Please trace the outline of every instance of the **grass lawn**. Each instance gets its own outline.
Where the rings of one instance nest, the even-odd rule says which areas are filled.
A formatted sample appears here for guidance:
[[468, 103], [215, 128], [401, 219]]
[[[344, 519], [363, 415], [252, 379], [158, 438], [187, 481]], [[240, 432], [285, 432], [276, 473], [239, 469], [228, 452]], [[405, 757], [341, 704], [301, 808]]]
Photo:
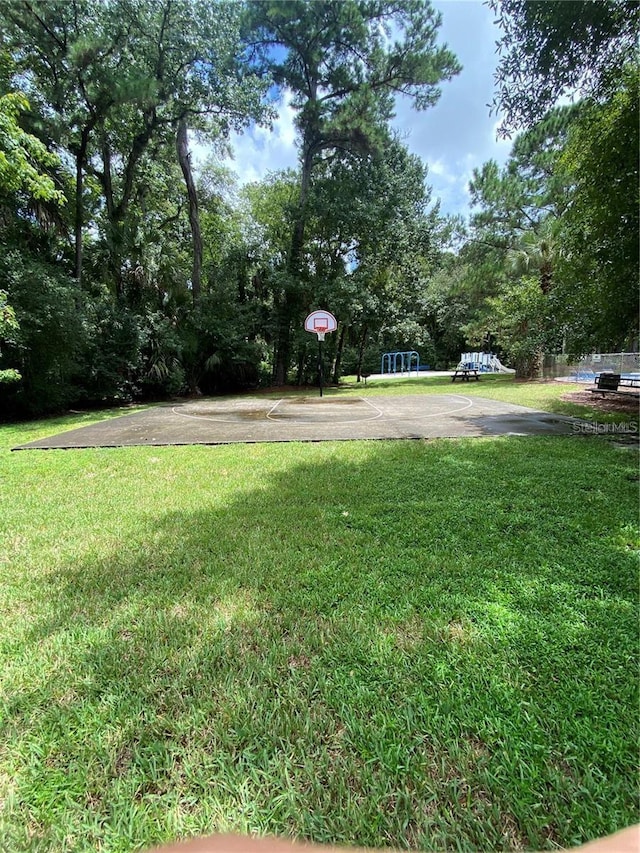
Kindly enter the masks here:
[[[636, 452], [599, 437], [497, 438], [439, 441], [352, 442], [9, 452], [9, 446], [101, 418], [95, 414], [0, 428], [0, 850], [131, 852], [179, 837], [218, 831], [287, 835], [322, 842], [436, 850], [557, 849], [614, 831], [637, 820], [638, 664], [638, 472]], [[454, 389], [544, 408], [565, 405], [537, 389], [498, 380]], [[383, 393], [418, 393], [403, 381]], [[432, 381], [437, 393], [452, 392], [451, 383]]]

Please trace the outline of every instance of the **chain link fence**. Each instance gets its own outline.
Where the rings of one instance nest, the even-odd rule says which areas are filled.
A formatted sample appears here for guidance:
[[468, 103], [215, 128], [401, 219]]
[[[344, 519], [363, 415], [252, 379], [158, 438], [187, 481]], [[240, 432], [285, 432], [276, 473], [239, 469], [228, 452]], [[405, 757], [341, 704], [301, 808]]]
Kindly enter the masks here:
[[543, 362], [543, 378], [548, 379], [562, 379], [569, 381], [590, 383], [594, 382], [596, 375], [602, 372], [613, 372], [629, 378], [640, 378], [640, 353], [595, 353], [570, 362], [568, 355], [545, 355]]

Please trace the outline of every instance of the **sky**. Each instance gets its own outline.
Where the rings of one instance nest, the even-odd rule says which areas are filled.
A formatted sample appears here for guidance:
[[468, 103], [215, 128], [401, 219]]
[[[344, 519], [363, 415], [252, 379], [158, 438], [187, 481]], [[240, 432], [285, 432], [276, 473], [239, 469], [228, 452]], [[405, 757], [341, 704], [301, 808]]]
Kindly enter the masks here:
[[[400, 133], [405, 145], [428, 165], [428, 183], [432, 188], [432, 199], [440, 198], [442, 213], [467, 215], [469, 202], [468, 185], [473, 170], [492, 158], [503, 164], [507, 159], [511, 145], [509, 141], [495, 139], [499, 116], [490, 115], [489, 105], [493, 98], [493, 76], [496, 64], [495, 41], [500, 33], [493, 23], [493, 13], [479, 0], [433, 0], [432, 4], [442, 15], [442, 25], [439, 31], [439, 44], [446, 43], [464, 67], [461, 73], [441, 86], [442, 93], [437, 105], [423, 112], [415, 112], [405, 99], [398, 101], [393, 125]], [[225, 164], [236, 172], [241, 183], [259, 180], [268, 172], [295, 166], [297, 162], [296, 135], [293, 122], [294, 113], [286, 93], [272, 129], [253, 127], [241, 134], [232, 134], [233, 159]]]

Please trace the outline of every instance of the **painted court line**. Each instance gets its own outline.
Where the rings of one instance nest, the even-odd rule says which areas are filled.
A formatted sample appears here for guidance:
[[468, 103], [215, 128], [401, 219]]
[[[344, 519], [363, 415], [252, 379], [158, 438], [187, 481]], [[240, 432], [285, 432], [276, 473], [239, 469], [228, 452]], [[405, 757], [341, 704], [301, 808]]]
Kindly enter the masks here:
[[[383, 415], [382, 411], [372, 404], [363, 398], [359, 397], [357, 399], [370, 405], [377, 413], [374, 417], [361, 418], [353, 420], [342, 420], [335, 422], [341, 425], [370, 422], [379, 418]], [[332, 423], [332, 418], [325, 420], [304, 421], [286, 420], [286, 423], [296, 426], [309, 426], [315, 424], [324, 425]], [[270, 420], [282, 423], [283, 419], [276, 417], [270, 417]], [[331, 403], [336, 402], [339, 404], [339, 400], [326, 400]], [[280, 400], [279, 403], [284, 402], [284, 400]], [[272, 409], [267, 416], [270, 416]], [[296, 403], [293, 399], [291, 402]]]
[[[360, 401], [368, 403], [378, 414], [373, 417], [354, 419], [356, 420], [343, 420], [335, 421], [330, 418], [324, 420], [298, 421], [276, 416], [271, 418], [271, 414], [280, 403], [284, 402], [284, 398], [278, 401], [274, 407], [267, 413], [266, 417], [273, 422], [282, 423], [293, 426], [301, 426], [330, 425], [334, 423], [341, 426], [346, 425], [364, 423], [376, 420], [383, 416], [383, 412], [375, 406], [367, 402], [364, 398], [358, 397]], [[336, 400], [327, 400], [327, 402], [340, 402]], [[295, 398], [288, 402], [295, 403]]]
[[[295, 405], [295, 399], [283, 398], [278, 399], [264, 415], [265, 419], [277, 423], [286, 423], [292, 426], [328, 425], [335, 423], [342, 425], [346, 425], [371, 422], [380, 419], [387, 421], [408, 420], [413, 421], [446, 416], [464, 411], [474, 405], [473, 400], [462, 395], [454, 395], [450, 394], [445, 396], [461, 401], [465, 404], [454, 408], [416, 415], [404, 415], [391, 407], [391, 411], [384, 411], [369, 400], [362, 397], [354, 398], [370, 407], [376, 414], [370, 417], [336, 421], [330, 417], [324, 420], [319, 419], [309, 420], [297, 420], [279, 416], [276, 410], [281, 404], [287, 402], [291, 405]], [[206, 415], [192, 414], [182, 411], [177, 407], [173, 407], [171, 411], [180, 417], [201, 421], [233, 424], [238, 422], [233, 418], [228, 418], [212, 415]], [[328, 399], [328, 403], [338, 403], [341, 401]], [[238, 411], [243, 412], [242, 408], [238, 406]]]
[[[210, 421], [218, 423], [232, 424], [236, 424], [238, 421], [232, 418], [217, 417], [209, 415], [203, 415], [191, 414], [181, 411], [176, 407], [171, 408], [171, 412], [180, 417], [192, 419], [198, 421]], [[283, 400], [278, 400], [265, 415], [268, 419], [270, 412]], [[237, 411], [241, 412], [245, 409], [238, 407]]]
[[459, 406], [453, 409], [444, 410], [439, 410], [435, 412], [416, 415], [407, 415], [397, 414], [389, 420], [395, 420], [399, 419], [406, 420], [422, 420], [435, 417], [443, 417], [461, 412], [473, 406], [474, 404], [473, 400], [462, 395], [445, 395], [464, 401], [467, 405]]
[[281, 398], [272, 406], [266, 414], [266, 418], [270, 418], [271, 414], [280, 403], [283, 402], [284, 398]]
[[365, 398], [360, 397], [359, 399], [366, 403], [368, 405], [376, 411], [378, 412], [378, 414], [375, 418], [367, 419], [370, 420], [374, 420], [378, 418], [383, 416], [383, 411], [381, 410], [376, 406], [370, 402]]

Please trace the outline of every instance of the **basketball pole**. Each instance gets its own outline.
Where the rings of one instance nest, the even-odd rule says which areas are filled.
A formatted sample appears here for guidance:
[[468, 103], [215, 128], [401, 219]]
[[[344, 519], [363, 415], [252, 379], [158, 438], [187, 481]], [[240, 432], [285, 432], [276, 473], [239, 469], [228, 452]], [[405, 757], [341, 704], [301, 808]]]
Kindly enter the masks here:
[[326, 331], [335, 331], [338, 325], [336, 318], [329, 311], [321, 310], [317, 310], [311, 312], [306, 318], [304, 324], [305, 330], [311, 333], [316, 333], [318, 338], [318, 373], [320, 397], [323, 397], [323, 350], [322, 346]]

